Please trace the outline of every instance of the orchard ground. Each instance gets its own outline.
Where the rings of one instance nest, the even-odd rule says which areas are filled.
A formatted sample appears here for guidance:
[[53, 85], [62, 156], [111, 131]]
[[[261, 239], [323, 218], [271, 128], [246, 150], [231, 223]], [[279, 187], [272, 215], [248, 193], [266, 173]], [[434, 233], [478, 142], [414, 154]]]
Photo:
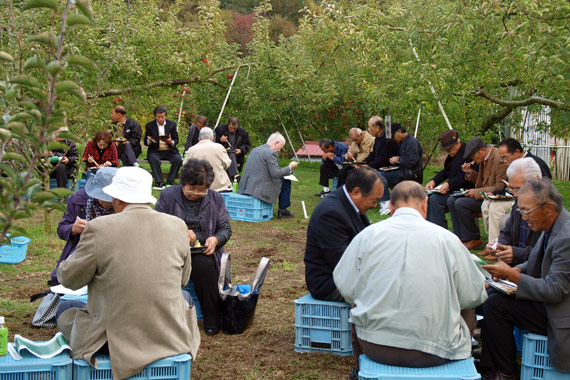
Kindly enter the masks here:
[[[201, 329], [202, 341], [197, 359], [192, 364], [192, 379], [346, 379], [353, 366], [353, 358], [320, 353], [299, 354], [294, 351], [295, 332], [294, 321], [294, 300], [307, 294], [304, 278], [304, 265], [303, 260], [308, 220], [304, 218], [301, 201], [305, 201], [309, 216], [320, 199], [312, 195], [323, 189], [317, 184], [320, 162], [302, 162], [294, 172], [300, 182], [293, 184], [291, 209], [295, 214], [295, 218], [255, 223], [231, 221], [233, 233], [225, 248], [232, 256], [232, 279], [234, 283], [249, 283], [262, 256], [271, 258], [271, 265], [257, 307], [254, 324], [242, 335], [225, 335], [207, 336]], [[18, 265], [0, 265], [0, 315], [5, 315], [11, 341], [15, 333], [36, 340], [47, 340], [55, 334], [56, 329], [39, 329], [31, 326], [31, 320], [40, 301], [29, 303], [30, 295], [45, 291], [50, 273], [55, 266], [65, 242], [57, 238], [55, 229], [61, 217], [60, 213], [51, 213], [53, 231], [49, 233], [44, 232], [43, 213], [39, 211], [34, 217], [23, 221], [31, 239], [26, 260]], [[565, 207], [569, 207], [570, 184], [566, 182], [555, 182], [564, 197]], [[423, 176], [427, 182], [439, 168], [429, 166]], [[372, 223], [382, 220], [375, 208], [368, 213]], [[288, 161], [282, 159], [281, 164], [285, 165]]]

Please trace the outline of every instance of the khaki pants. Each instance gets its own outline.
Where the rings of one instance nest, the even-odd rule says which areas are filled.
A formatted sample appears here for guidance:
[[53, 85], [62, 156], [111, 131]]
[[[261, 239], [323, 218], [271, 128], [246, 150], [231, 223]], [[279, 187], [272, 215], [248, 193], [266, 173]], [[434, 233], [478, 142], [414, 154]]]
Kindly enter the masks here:
[[485, 230], [488, 235], [488, 240], [489, 244], [493, 244], [498, 237], [500, 233], [499, 224], [502, 217], [510, 212], [511, 209], [514, 202], [512, 201], [494, 201], [484, 200], [481, 206], [482, 215], [484, 220]]

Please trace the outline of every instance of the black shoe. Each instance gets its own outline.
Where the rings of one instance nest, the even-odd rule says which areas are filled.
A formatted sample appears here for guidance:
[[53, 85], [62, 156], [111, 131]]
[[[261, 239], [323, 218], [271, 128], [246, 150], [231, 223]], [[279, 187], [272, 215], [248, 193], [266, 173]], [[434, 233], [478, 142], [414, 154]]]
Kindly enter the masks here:
[[277, 217], [280, 218], [290, 218], [294, 216], [294, 213], [289, 211], [286, 209], [280, 209], [279, 208]]
[[323, 191], [325, 190], [321, 191], [320, 193], [313, 194], [317, 197], [323, 197], [329, 194], [332, 191]]
[[358, 380], [358, 370], [355, 368], [354, 367], [348, 378], [348, 380]]
[[205, 330], [206, 334], [211, 336], [215, 335], [219, 333], [220, 329], [216, 327], [205, 327]]

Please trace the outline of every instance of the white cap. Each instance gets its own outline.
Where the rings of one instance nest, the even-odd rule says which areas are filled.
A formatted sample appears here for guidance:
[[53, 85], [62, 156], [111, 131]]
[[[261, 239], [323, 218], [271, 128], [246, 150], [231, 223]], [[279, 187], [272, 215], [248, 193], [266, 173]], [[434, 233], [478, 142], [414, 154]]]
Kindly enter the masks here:
[[126, 203], [150, 203], [154, 204], [156, 202], [156, 198], [152, 196], [152, 182], [153, 180], [151, 174], [142, 168], [131, 166], [133, 167], [122, 167], [117, 170], [111, 184], [103, 188], [103, 192]]

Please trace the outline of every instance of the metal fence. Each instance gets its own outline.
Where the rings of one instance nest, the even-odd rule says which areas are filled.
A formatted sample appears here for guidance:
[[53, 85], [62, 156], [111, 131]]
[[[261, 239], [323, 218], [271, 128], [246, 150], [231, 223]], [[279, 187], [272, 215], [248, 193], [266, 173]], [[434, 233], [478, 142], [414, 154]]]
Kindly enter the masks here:
[[554, 179], [561, 180], [570, 180], [570, 144], [567, 140], [563, 140], [553, 136], [548, 133], [548, 125], [550, 125], [550, 107], [543, 107], [537, 112], [532, 112], [527, 108], [523, 110], [521, 126], [514, 128], [505, 127], [505, 136], [515, 138], [520, 141], [523, 147], [542, 159], [549, 164]]

